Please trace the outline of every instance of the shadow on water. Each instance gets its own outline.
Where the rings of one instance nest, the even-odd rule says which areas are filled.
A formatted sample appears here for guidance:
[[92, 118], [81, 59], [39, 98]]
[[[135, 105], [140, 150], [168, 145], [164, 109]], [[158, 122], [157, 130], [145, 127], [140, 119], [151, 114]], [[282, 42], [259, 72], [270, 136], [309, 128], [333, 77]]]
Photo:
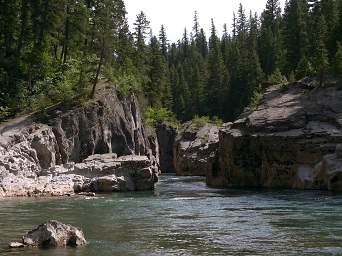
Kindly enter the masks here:
[[[1, 232], [0, 243], [0, 255], [36, 255], [40, 256], [51, 255], [65, 256], [82, 255], [195, 255], [275, 255], [274, 251], [279, 255], [342, 255], [342, 196], [318, 191], [301, 191], [237, 190], [233, 189], [225, 190], [211, 189], [206, 186], [204, 177], [179, 177], [167, 175], [163, 176], [153, 192], [123, 193], [108, 195], [98, 195], [93, 198], [83, 197], [32, 199], [16, 199], [0, 201], [0, 228]], [[6, 248], [8, 242], [16, 240], [33, 227], [50, 219], [56, 219], [82, 228], [89, 242], [87, 247], [80, 249], [69, 249], [43, 250], [31, 249], [23, 251], [11, 251]]]

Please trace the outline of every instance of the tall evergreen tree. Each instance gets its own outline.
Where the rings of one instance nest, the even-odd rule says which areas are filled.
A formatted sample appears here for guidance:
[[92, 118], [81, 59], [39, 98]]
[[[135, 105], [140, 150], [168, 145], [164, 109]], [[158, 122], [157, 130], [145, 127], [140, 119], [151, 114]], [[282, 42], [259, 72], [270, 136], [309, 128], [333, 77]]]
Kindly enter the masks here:
[[159, 41], [162, 53], [165, 58], [167, 58], [168, 42], [168, 41], [165, 28], [163, 24], [161, 27], [161, 29], [159, 35]]
[[307, 57], [307, 53], [309, 45], [308, 36], [307, 26], [308, 4], [306, 0], [289, 0], [285, 6], [283, 35], [284, 39], [284, 45], [287, 53], [286, 60], [286, 73], [290, 74], [291, 71], [295, 70], [299, 67], [299, 63], [304, 61]]
[[137, 16], [136, 21], [134, 24], [134, 33], [133, 33], [135, 40], [135, 50], [136, 48], [134, 62], [139, 72], [139, 79], [142, 81], [143, 87], [148, 83], [148, 77], [145, 75], [149, 72], [148, 71], [147, 46], [145, 41], [146, 41], [150, 31], [150, 26], [149, 28], [150, 23], [147, 19], [147, 18], [144, 12], [140, 12]]
[[316, 37], [314, 43], [314, 51], [313, 55], [314, 55], [313, 61], [315, 70], [320, 80], [320, 84], [322, 87], [324, 76], [327, 71], [329, 64], [328, 52], [326, 47], [327, 35], [327, 27], [325, 19], [323, 15], [321, 15], [321, 16], [318, 23], [317, 24], [316, 33]]
[[268, 0], [266, 4], [266, 8], [261, 17], [261, 22], [260, 41], [260, 54], [262, 57], [261, 61], [264, 72], [268, 75], [272, 74], [276, 69], [280, 67], [281, 60], [279, 59], [282, 57], [281, 48], [281, 33], [280, 29], [281, 19], [281, 15], [280, 0]]
[[220, 46], [220, 41], [217, 36], [216, 27], [212, 18], [211, 25], [211, 35], [209, 41], [208, 69], [208, 83], [206, 91], [207, 91], [207, 100], [208, 112], [211, 116], [217, 114], [222, 115], [224, 111], [225, 99], [227, 92], [228, 86], [225, 82], [225, 74], [226, 72]]

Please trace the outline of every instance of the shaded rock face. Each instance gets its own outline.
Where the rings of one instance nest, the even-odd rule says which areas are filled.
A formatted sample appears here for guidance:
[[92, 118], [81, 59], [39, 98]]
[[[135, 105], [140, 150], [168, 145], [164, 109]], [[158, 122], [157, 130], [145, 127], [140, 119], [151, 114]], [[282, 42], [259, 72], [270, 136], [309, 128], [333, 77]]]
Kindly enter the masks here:
[[[50, 118], [49, 124], [43, 124], [38, 122], [31, 116], [16, 119], [0, 126], [0, 196], [54, 195], [63, 195], [74, 191], [73, 185], [80, 177], [44, 175], [44, 171], [48, 170], [52, 167], [66, 165], [71, 162], [79, 163], [86, 159], [89, 155], [111, 153], [115, 153], [119, 156], [127, 155], [146, 156], [149, 163], [148, 167], [153, 173], [153, 177], [157, 176], [159, 171], [158, 143], [154, 132], [147, 133], [141, 119], [141, 115], [138, 103], [134, 95], [130, 95], [126, 97], [120, 97], [115, 89], [103, 89], [99, 94], [96, 101], [88, 106], [80, 107], [67, 110], [56, 109], [49, 112]], [[150, 182], [145, 187], [151, 188]], [[135, 186], [140, 188], [141, 184]], [[104, 175], [96, 175], [101, 177]]]
[[158, 140], [159, 148], [159, 154], [160, 168], [162, 173], [174, 173], [175, 171], [173, 160], [173, 145], [175, 141], [177, 133], [177, 130], [164, 124], [160, 124], [155, 127]]
[[[306, 81], [301, 81], [284, 88], [272, 88], [267, 91], [255, 111], [243, 114], [237, 121], [222, 128], [219, 135], [219, 159], [220, 163], [218, 174], [222, 181], [222, 185], [229, 187], [256, 187], [279, 188], [318, 189], [338, 190], [340, 182], [334, 181], [332, 186], [328, 180], [335, 179], [340, 180], [340, 176], [329, 171], [334, 169], [328, 162], [332, 161], [336, 163], [337, 159], [336, 146], [342, 143], [342, 90], [337, 86], [307, 90]], [[322, 167], [318, 172], [317, 165], [322, 161]]]
[[174, 166], [175, 166], [176, 174], [182, 176], [205, 176], [209, 173], [213, 173], [213, 168], [215, 168], [216, 156], [218, 141], [218, 127], [212, 124], [199, 125], [189, 123], [182, 126], [173, 146]]
[[152, 156], [152, 148], [150, 142], [149, 137], [142, 122], [140, 109], [136, 97], [132, 94], [126, 97], [120, 97], [117, 92], [113, 89], [108, 92], [103, 92], [103, 94], [95, 104], [89, 107], [77, 108], [71, 111], [55, 113], [57, 117], [50, 121], [52, 129], [58, 143], [60, 156], [63, 163], [72, 161], [79, 162], [91, 155], [95, 154], [116, 153], [120, 156], [133, 154], [140, 155], [147, 155]]
[[87, 242], [82, 231], [78, 228], [68, 225], [62, 223], [57, 221], [52, 220], [44, 224], [42, 224], [37, 227], [23, 236], [21, 243], [11, 243], [10, 247], [14, 248], [27, 247], [34, 247], [49, 248], [64, 247], [68, 246], [73, 247], [79, 247], [86, 246]]

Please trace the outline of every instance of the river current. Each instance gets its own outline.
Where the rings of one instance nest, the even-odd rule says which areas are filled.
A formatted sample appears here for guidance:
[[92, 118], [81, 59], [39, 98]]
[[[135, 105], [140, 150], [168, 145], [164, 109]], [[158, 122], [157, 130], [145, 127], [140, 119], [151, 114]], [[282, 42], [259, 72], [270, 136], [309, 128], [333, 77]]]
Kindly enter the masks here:
[[[342, 255], [342, 196], [318, 191], [271, 191], [219, 190], [207, 188], [202, 178], [166, 176], [162, 176], [154, 192], [124, 193], [108, 195], [99, 195], [93, 198], [79, 197], [44, 199], [13, 199], [0, 201], [0, 255], [71, 256], [179, 255], [332, 255]], [[81, 249], [59, 249], [45, 250], [31, 249], [23, 251], [6, 249], [9, 241], [17, 240], [25, 233], [37, 225], [53, 218], [82, 228], [90, 244], [86, 247]]]

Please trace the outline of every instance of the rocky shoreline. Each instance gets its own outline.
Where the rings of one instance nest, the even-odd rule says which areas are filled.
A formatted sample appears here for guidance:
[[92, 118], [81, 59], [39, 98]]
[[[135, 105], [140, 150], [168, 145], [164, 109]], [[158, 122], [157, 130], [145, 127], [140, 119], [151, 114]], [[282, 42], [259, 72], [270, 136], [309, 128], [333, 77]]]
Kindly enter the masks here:
[[[219, 134], [217, 138], [211, 135], [210, 130], [205, 131], [206, 136], [214, 139], [209, 143], [202, 139], [203, 135], [197, 134], [198, 130], [205, 129], [206, 125], [196, 129], [189, 125], [175, 143], [174, 159], [178, 175], [205, 175], [209, 186], [225, 188], [257, 188], [314, 189], [336, 191], [342, 191], [342, 159], [341, 155], [342, 133], [342, 86], [338, 80], [332, 80], [327, 87], [313, 89], [311, 85], [316, 80], [307, 78], [295, 83], [284, 86], [273, 86], [268, 89], [255, 109], [244, 113], [233, 123], [228, 123], [219, 128]], [[204, 171], [200, 166], [206, 166]], [[202, 150], [211, 148], [211, 150]]]
[[254, 110], [243, 113], [235, 122], [221, 125], [187, 123], [176, 129], [163, 125], [147, 130], [144, 126], [137, 100], [133, 94], [123, 97], [113, 88], [100, 91], [96, 101], [92, 105], [64, 110], [57, 108], [48, 112], [50, 118], [48, 123], [37, 122], [32, 116], [5, 124], [0, 126], [0, 197], [27, 196], [58, 196], [79, 193], [117, 192], [122, 191], [152, 190], [160, 172], [175, 172], [180, 176], [206, 176], [207, 185], [220, 188], [244, 188], [248, 187], [261, 188], [312, 189], [342, 191], [342, 166], [341, 162], [342, 128], [342, 89], [338, 82], [325, 88], [317, 88], [313, 90], [310, 84], [313, 80], [305, 79], [294, 84], [270, 87]]
[[98, 91], [96, 101], [85, 106], [68, 109], [57, 107], [47, 112], [49, 122], [43, 123], [33, 115], [12, 120], [0, 126], [0, 197], [29, 196], [56, 196], [67, 195], [80, 192], [111, 192], [118, 191], [151, 190], [160, 172], [159, 168], [158, 141], [153, 131], [147, 132], [142, 121], [140, 110], [136, 97], [132, 94], [124, 97], [119, 94], [114, 87], [106, 88], [102, 84], [103, 89]]

